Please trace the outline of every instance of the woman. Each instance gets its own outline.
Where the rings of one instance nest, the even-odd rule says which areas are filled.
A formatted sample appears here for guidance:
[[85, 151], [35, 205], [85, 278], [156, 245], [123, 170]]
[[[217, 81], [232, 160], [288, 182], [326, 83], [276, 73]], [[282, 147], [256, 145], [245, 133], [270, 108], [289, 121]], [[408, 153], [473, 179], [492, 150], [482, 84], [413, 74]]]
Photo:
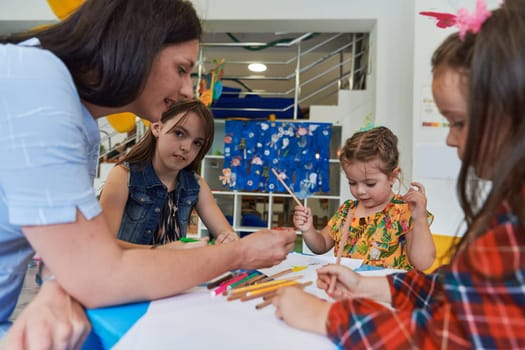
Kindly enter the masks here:
[[17, 34], [3, 39], [0, 48], [0, 104], [4, 109], [0, 116], [0, 272], [0, 322], [3, 335], [9, 326], [9, 317], [16, 303], [29, 261], [36, 251], [48, 267], [54, 279], [44, 274], [42, 289], [35, 299], [18, 318], [5, 341], [8, 349], [34, 343], [41, 347], [74, 348], [81, 343], [89, 329], [82, 326], [82, 310], [77, 301], [88, 308], [170, 296], [206, 281], [228, 270], [269, 266], [280, 262], [293, 247], [295, 232], [261, 232], [230, 244], [184, 250], [121, 249], [114, 240], [95, 196], [93, 184], [99, 147], [99, 135], [96, 118], [115, 113], [131, 112], [155, 123], [167, 109], [178, 101], [194, 97], [190, 74], [197, 59], [202, 29], [197, 15], [189, 0], [87, 0], [80, 8], [63, 22], [38, 32]]

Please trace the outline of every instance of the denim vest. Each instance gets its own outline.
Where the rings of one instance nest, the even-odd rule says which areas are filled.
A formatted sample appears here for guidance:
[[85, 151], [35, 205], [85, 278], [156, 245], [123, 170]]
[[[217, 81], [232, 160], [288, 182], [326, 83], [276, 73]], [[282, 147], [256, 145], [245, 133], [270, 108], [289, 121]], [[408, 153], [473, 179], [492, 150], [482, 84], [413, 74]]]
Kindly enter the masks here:
[[[130, 165], [126, 163], [130, 170], [129, 177], [129, 193], [117, 238], [119, 239], [138, 244], [152, 244], [154, 236], [157, 232], [161, 214], [167, 197], [168, 192], [157, 176], [150, 162], [144, 169], [136, 164]], [[181, 237], [185, 237], [190, 215], [193, 208], [197, 204], [200, 187], [195, 172], [182, 169], [178, 174], [177, 185], [174, 191], [174, 200], [178, 209], [177, 214], [181, 231]]]

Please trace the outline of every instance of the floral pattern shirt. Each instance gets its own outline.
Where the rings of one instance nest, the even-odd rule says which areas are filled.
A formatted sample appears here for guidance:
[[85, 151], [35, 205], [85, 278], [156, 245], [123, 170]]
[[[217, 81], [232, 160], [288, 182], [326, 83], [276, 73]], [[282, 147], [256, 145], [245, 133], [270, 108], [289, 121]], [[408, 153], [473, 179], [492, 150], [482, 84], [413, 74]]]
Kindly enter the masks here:
[[[394, 195], [391, 200], [383, 210], [368, 217], [358, 218], [353, 215], [346, 246], [343, 253], [343, 257], [363, 259], [363, 264], [387, 268], [409, 270], [413, 269], [406, 252], [406, 234], [413, 229], [413, 221], [408, 205], [400, 195]], [[340, 207], [327, 224], [330, 229], [330, 236], [335, 241], [334, 254], [338, 253], [344, 224], [350, 210], [354, 213], [359, 201], [347, 200]], [[427, 219], [430, 226], [433, 220], [433, 215], [427, 211]]]

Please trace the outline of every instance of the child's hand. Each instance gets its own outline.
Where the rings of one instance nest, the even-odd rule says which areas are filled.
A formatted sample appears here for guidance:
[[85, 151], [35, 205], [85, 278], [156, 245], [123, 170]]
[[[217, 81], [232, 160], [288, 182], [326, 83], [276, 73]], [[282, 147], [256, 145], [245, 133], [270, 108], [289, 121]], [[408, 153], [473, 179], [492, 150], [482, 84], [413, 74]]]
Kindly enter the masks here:
[[296, 287], [280, 288], [272, 299], [272, 303], [276, 308], [275, 313], [276, 317], [283, 320], [289, 325], [296, 328], [325, 335], [326, 331], [325, 325], [327, 317], [331, 304], [316, 297]]
[[426, 215], [427, 199], [425, 193], [425, 187], [421, 183], [417, 182], [413, 182], [410, 184], [418, 189], [410, 188], [409, 191], [402, 198], [408, 203], [412, 216], [415, 220], [418, 219], [426, 219]]
[[[334, 299], [338, 300], [354, 296], [356, 296], [361, 276], [349, 268], [342, 265], [331, 264], [322, 267], [317, 270], [318, 277], [317, 282], [317, 286], [322, 289]], [[332, 278], [335, 274], [336, 278], [336, 284], [333, 293], [328, 293]]]
[[234, 232], [233, 231], [230, 231], [221, 233], [216, 237], [215, 242], [217, 244], [221, 244], [230, 242], [235, 241], [240, 239], [238, 235]]
[[313, 219], [311, 209], [300, 206], [296, 206], [294, 212], [293, 218], [293, 222], [296, 228], [303, 232], [309, 231], [313, 226]]

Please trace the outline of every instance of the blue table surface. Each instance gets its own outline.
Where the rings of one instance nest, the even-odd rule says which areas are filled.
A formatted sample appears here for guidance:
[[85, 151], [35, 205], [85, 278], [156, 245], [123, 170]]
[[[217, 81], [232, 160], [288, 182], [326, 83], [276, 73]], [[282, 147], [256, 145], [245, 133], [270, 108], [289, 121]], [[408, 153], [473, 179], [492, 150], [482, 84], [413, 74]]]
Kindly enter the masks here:
[[[93, 329], [83, 346], [82, 350], [100, 350], [109, 349], [114, 346], [125, 333], [146, 313], [149, 306], [149, 301], [142, 302], [87, 310], [87, 314], [92, 324]], [[362, 265], [354, 271], [365, 271], [380, 270], [383, 268], [367, 265]]]

